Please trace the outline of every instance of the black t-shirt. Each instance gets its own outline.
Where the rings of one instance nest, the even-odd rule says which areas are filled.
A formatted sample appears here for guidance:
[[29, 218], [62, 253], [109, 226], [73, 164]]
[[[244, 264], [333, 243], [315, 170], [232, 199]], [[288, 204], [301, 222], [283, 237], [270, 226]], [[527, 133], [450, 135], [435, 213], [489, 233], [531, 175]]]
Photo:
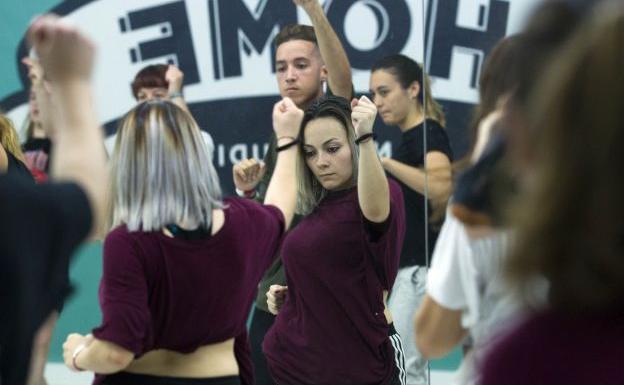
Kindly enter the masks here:
[[22, 145], [22, 150], [26, 159], [26, 164], [38, 183], [40, 183], [47, 181], [49, 171], [52, 147], [51, 142], [49, 138], [31, 138]]
[[10, 175], [13, 175], [18, 177], [23, 178], [28, 181], [34, 183], [34, 179], [26, 165], [18, 159], [10, 152], [6, 151], [8, 161], [8, 165], [6, 173]]
[[[393, 178], [398, 181], [403, 191], [406, 214], [406, 234], [401, 255], [400, 267], [412, 266], [414, 265], [425, 266], [427, 262], [425, 250], [425, 215], [428, 219], [431, 214], [431, 205], [428, 206], [429, 210], [425, 214], [425, 201], [423, 195], [413, 190], [396, 178]], [[424, 142], [424, 131], [426, 125], [427, 152], [438, 151], [444, 153], [452, 161], [452, 152], [447, 134], [443, 127], [435, 120], [427, 119], [426, 121], [406, 131], [402, 135], [401, 142], [392, 159], [413, 167], [423, 167], [425, 155]], [[431, 256], [439, 231], [429, 220], [428, 233], [428, 242], [429, 256]]]
[[0, 176], [0, 216], [2, 223], [0, 234], [0, 384], [5, 385], [24, 385], [31, 353], [31, 346], [35, 332], [54, 308], [68, 293], [66, 277], [70, 256], [88, 234], [92, 225], [91, 209], [87, 197], [81, 188], [72, 183], [38, 185], [13, 173]]

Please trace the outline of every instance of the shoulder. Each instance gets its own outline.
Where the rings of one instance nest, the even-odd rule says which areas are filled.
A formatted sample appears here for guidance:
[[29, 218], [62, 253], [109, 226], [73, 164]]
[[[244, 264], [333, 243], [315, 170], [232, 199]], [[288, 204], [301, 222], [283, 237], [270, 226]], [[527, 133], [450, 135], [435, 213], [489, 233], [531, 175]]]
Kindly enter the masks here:
[[112, 249], [114, 250], [120, 248], [126, 248], [130, 247], [134, 249], [138, 243], [141, 235], [145, 233], [139, 231], [135, 232], [131, 232], [127, 229], [126, 225], [120, 225], [109, 232], [106, 236], [104, 242], [104, 248], [105, 252]]
[[283, 222], [283, 216], [277, 207], [270, 205], [265, 205], [251, 199], [236, 197], [229, 197], [224, 200], [224, 211], [226, 211], [226, 221], [238, 218], [254, 218], [268, 216], [282, 218]]
[[424, 125], [426, 126], [428, 130], [433, 131], [445, 131], [445, 129], [437, 120], [429, 118], [427, 118]]

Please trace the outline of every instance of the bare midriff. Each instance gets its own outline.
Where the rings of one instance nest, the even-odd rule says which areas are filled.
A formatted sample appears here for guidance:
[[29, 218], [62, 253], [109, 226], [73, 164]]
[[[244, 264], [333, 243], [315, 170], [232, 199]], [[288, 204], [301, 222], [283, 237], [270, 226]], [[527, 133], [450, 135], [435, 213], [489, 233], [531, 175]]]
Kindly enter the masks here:
[[224, 342], [201, 346], [195, 351], [191, 353], [185, 354], [169, 350], [162, 349], [150, 351], [138, 359], [134, 360], [124, 371], [131, 373], [158, 376], [189, 378], [210, 378], [228, 376], [235, 376], [239, 374], [239, 369], [234, 354], [234, 338]]
[[386, 318], [388, 324], [391, 324], [393, 321], [392, 315], [389, 309], [387, 304], [388, 292], [387, 290], [384, 290], [383, 293], [384, 310], [384, 314]]

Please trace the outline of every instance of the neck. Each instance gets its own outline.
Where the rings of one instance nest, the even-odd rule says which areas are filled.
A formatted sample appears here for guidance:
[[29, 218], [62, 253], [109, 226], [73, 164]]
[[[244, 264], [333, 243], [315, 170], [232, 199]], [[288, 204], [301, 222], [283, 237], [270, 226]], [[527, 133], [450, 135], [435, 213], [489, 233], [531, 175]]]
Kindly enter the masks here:
[[425, 120], [425, 116], [421, 108], [416, 107], [410, 110], [410, 111], [407, 115], [404, 120], [399, 123], [399, 127], [402, 132], [405, 132], [417, 125], [421, 123]]
[[301, 109], [305, 112], [313, 103], [324, 95], [322, 85], [319, 89], [317, 94], [312, 98], [299, 105], [296, 106]]
[[32, 134], [32, 138], [40, 139], [41, 138], [47, 138], [46, 133], [41, 124], [39, 123], [38, 123], [34, 125]]

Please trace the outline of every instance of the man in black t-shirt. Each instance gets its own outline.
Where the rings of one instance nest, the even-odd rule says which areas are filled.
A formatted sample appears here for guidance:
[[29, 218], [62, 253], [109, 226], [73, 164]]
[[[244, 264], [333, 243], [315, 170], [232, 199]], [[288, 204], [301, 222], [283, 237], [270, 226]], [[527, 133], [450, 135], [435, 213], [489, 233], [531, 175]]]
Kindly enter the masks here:
[[70, 256], [101, 219], [104, 211], [104, 186], [108, 183], [102, 132], [97, 123], [91, 101], [90, 78], [94, 53], [93, 45], [76, 30], [64, 24], [55, 16], [43, 16], [34, 21], [28, 32], [28, 37], [40, 58], [43, 67], [56, 91], [56, 107], [59, 113], [54, 115], [55, 138], [58, 152], [52, 167], [53, 177], [61, 183], [37, 185], [13, 174], [0, 175], [0, 217], [3, 221], [0, 242], [0, 385], [24, 385], [28, 372], [33, 336], [53, 309], [67, 294], [65, 276]]

